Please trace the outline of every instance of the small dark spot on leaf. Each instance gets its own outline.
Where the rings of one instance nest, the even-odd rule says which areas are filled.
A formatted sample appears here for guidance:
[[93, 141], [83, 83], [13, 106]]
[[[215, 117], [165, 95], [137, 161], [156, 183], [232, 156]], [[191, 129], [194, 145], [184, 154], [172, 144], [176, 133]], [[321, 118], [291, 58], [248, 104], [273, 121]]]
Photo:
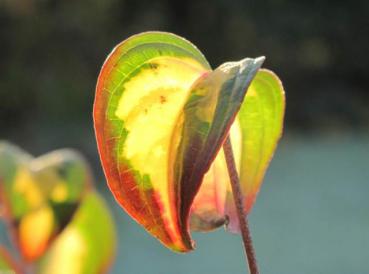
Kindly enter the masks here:
[[152, 70], [155, 70], [160, 66], [156, 63], [149, 63], [149, 65]]
[[161, 95], [160, 98], [160, 103], [163, 104], [166, 102], [167, 102], [167, 98], [165, 96]]

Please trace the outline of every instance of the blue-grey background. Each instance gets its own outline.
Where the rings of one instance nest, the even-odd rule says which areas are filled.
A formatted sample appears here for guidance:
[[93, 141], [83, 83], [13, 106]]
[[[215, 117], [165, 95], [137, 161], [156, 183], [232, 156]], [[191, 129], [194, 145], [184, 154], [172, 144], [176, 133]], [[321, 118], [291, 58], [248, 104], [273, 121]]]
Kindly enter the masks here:
[[[293, 135], [285, 136], [279, 147], [265, 179], [261, 192], [250, 217], [250, 223], [257, 255], [262, 273], [271, 274], [320, 273], [324, 274], [369, 273], [369, 204], [368, 200], [369, 186], [369, 170], [368, 166], [369, 136], [365, 134], [334, 134], [312, 137]], [[165, 274], [244, 273], [246, 265], [239, 236], [226, 233], [223, 229], [207, 234], [197, 233], [193, 234], [197, 244], [196, 250], [189, 254], [179, 254], [173, 253], [162, 246], [123, 212], [115, 202], [105, 186], [103, 178], [99, 177], [98, 187], [105, 196], [112, 210], [118, 231], [118, 252], [111, 273], [121, 274]], [[0, 242], [8, 242], [3, 228], [0, 234]]]
[[[368, 200], [369, 186], [369, 175], [368, 162], [369, 142], [368, 138], [351, 136], [339, 137], [330, 136], [316, 139], [296, 138], [285, 138], [280, 146], [266, 178], [261, 192], [250, 218], [250, 223], [261, 273], [270, 274], [306, 274], [369, 273], [369, 204]], [[197, 242], [197, 248], [192, 254], [180, 255], [172, 253], [161, 246], [128, 218], [120, 213], [120, 209], [114, 206], [117, 221], [122, 232], [120, 236], [120, 249], [114, 273], [200, 274], [207, 273], [245, 273], [245, 264], [242, 247], [239, 236], [228, 234], [222, 229], [213, 233], [194, 235]]]
[[[91, 114], [96, 79], [103, 61], [115, 44], [135, 33], [150, 30], [171, 31], [183, 36], [196, 44], [214, 67], [225, 61], [264, 55], [268, 56], [265, 66], [276, 71], [283, 81], [287, 95], [287, 105], [285, 134], [272, 162], [250, 220], [258, 260], [263, 274], [316, 274], [369, 273], [369, 76], [369, 60], [364, 56], [369, 46], [367, 20], [369, 1], [315, 1], [269, 0], [265, 1], [215, 0], [150, 1], [116, 0], [57, 1], [53, 0], [0, 0], [0, 139], [6, 139], [17, 144], [36, 156], [58, 148], [69, 147], [81, 150], [93, 166], [98, 188], [110, 203], [119, 232], [118, 253], [111, 272], [118, 274], [164, 274], [245, 273], [245, 261], [239, 236], [225, 233], [222, 229], [212, 233], [194, 235], [197, 245], [196, 251], [187, 255], [171, 253], [125, 215], [113, 200], [107, 189], [99, 162], [94, 139]], [[0, 224], [0, 243], [8, 243], [5, 231]]]

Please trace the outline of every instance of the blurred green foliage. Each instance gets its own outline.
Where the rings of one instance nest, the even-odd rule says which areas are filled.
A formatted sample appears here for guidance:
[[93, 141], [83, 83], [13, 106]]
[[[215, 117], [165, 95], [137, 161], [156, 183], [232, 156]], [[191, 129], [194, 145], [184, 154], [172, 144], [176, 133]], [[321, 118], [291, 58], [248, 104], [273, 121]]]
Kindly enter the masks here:
[[[19, 268], [24, 268], [33, 263], [37, 268], [37, 273], [67, 273], [82, 274], [101, 273], [107, 270], [114, 257], [116, 236], [115, 227], [109, 209], [100, 195], [93, 189], [93, 178], [89, 167], [85, 160], [78, 152], [71, 150], [57, 150], [36, 158], [10, 143], [0, 141], [0, 208], [4, 211], [0, 216], [0, 221], [7, 224], [9, 237], [13, 239], [14, 247], [18, 252], [21, 263]], [[0, 268], [5, 266], [6, 261], [1, 259], [1, 251], [0, 253]]]
[[107, 54], [115, 44], [133, 34], [147, 30], [162, 30], [176, 33], [189, 39], [201, 49], [215, 68], [222, 60], [229, 59], [237, 60], [244, 56], [267, 56], [266, 65], [278, 73], [284, 81], [288, 93], [287, 128], [309, 129], [319, 127], [336, 127], [365, 128], [369, 122], [369, 92], [367, 94], [369, 61], [362, 56], [369, 47], [367, 16], [369, 9], [369, 2], [364, 0], [352, 1], [314, 1], [270, 0], [266, 1], [216, 0], [149, 1], [117, 0], [58, 1], [52, 0], [0, 0], [0, 128], [14, 128], [68, 122], [78, 125], [90, 123], [94, 89], [99, 69]]

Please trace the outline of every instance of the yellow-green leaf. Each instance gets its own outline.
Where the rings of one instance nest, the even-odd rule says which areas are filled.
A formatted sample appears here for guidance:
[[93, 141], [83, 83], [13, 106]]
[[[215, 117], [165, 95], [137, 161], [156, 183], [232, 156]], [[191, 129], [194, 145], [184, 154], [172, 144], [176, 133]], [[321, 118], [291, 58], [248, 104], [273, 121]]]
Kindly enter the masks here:
[[[233, 62], [225, 63], [212, 72], [205, 75], [196, 82], [192, 87], [190, 96], [184, 107], [183, 115], [178, 120], [173, 144], [178, 143], [178, 148], [174, 147], [172, 151], [176, 151], [173, 182], [179, 182], [176, 189], [177, 197], [176, 201], [180, 210], [180, 218], [182, 234], [187, 236], [189, 243], [191, 238], [188, 234], [188, 219], [191, 206], [205, 175], [216, 156], [222, 144], [225, 139], [245, 96], [247, 88], [264, 61], [264, 57], [254, 59], [247, 58], [237, 62]], [[203, 200], [201, 206], [208, 207]], [[221, 220], [217, 220], [216, 224], [222, 224]]]
[[117, 201], [136, 221], [142, 225], [155, 237], [168, 247], [177, 251], [187, 251], [193, 247], [183, 238], [178, 220], [178, 209], [175, 202], [175, 190], [177, 182], [170, 182], [169, 172], [174, 164], [171, 160], [170, 148], [172, 141], [173, 130], [194, 81], [210, 69], [208, 63], [199, 51], [189, 42], [182, 38], [172, 34], [159, 32], [150, 32], [133, 36], [119, 44], [113, 51], [103, 65], [97, 84], [94, 108], [94, 125], [100, 157], [109, 186]]
[[[280, 81], [276, 75], [270, 71], [262, 69], [258, 73], [247, 90], [247, 94], [234, 123], [231, 128], [230, 135], [238, 171], [240, 175], [241, 187], [244, 200], [244, 208], [246, 213], [250, 212], [260, 188], [267, 168], [276, 148], [279, 139], [282, 133], [285, 104], [284, 90]], [[232, 232], [238, 232], [239, 228], [227, 170], [225, 161], [222, 149], [206, 175], [194, 203], [192, 210], [192, 228], [196, 230], [208, 230], [216, 228], [224, 222], [225, 218], [229, 220], [228, 225], [228, 229]]]

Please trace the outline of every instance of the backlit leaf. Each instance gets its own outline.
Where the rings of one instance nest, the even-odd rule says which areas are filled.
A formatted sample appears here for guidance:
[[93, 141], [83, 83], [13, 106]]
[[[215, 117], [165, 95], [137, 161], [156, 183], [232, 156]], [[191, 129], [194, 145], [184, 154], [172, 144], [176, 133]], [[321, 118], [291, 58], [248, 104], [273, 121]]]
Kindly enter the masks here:
[[[191, 226], [199, 230], [207, 230], [223, 224], [232, 212], [230, 205], [233, 201], [228, 192], [228, 175], [224, 166], [224, 157], [220, 154], [211, 169], [204, 178], [222, 145], [241, 106], [248, 87], [260, 68], [264, 58], [252, 59], [247, 58], [238, 62], [229, 62], [212, 71], [201, 53], [188, 41], [169, 33], [152, 32], [136, 35], [118, 45], [109, 56], [102, 68], [97, 85], [94, 107], [94, 123], [100, 157], [109, 186], [117, 201], [132, 217], [165, 245], [173, 250], [185, 252], [194, 248], [189, 231], [189, 213], [195, 197], [203, 181], [203, 190], [195, 201]], [[243, 117], [240, 113], [232, 128], [232, 138], [238, 150], [234, 153], [239, 157], [240, 171], [255, 168], [259, 174], [251, 184], [258, 184], [257, 180], [262, 179], [264, 161], [259, 167], [244, 166], [244, 159], [239, 156], [245, 152]], [[246, 137], [248, 143], [251, 137]]]
[[[174, 137], [172, 151], [176, 152], [174, 159], [175, 163], [172, 182], [178, 182], [176, 186], [177, 200], [177, 206], [179, 209], [182, 234], [186, 236], [190, 242], [188, 223], [189, 212], [195, 196], [198, 191], [204, 176], [217, 154], [223, 142], [228, 134], [228, 132], [243, 101], [248, 86], [264, 61], [264, 57], [254, 59], [247, 58], [238, 62], [233, 62], [225, 63], [215, 70], [205, 75], [196, 81], [191, 90], [190, 96], [184, 107], [183, 115], [181, 115], [178, 121]], [[217, 180], [217, 175], [212, 173], [213, 179]], [[221, 224], [222, 219], [215, 222]], [[203, 206], [207, 207], [206, 202], [203, 202]], [[220, 195], [225, 192], [223, 190]]]
[[[285, 104], [284, 91], [281, 83], [276, 75], [270, 71], [266, 70], [260, 70], [248, 89], [245, 99], [230, 132], [231, 140], [236, 162], [240, 177], [242, 194], [244, 198], [244, 208], [246, 213], [249, 213], [254, 203], [264, 177], [267, 168], [276, 148], [277, 143], [282, 133]], [[202, 231], [216, 228], [223, 224], [226, 217], [229, 221], [228, 228], [231, 232], [238, 232], [239, 228], [233, 201], [230, 184], [223, 151], [221, 150], [213, 164], [208, 172], [205, 176], [204, 181], [196, 198], [192, 210], [192, 214], [191, 225], [193, 229]]]
[[173, 130], [195, 80], [210, 70], [208, 63], [199, 51], [189, 42], [173, 34], [157, 32], [151, 32], [133, 36], [120, 44], [115, 48], [103, 65], [98, 81], [94, 106], [94, 123], [100, 157], [109, 186], [117, 201], [132, 217], [165, 245], [173, 250], [186, 251], [193, 247], [182, 235], [178, 217], [179, 211], [175, 200], [178, 182], [170, 182], [169, 174], [175, 164], [171, 160], [170, 148], [172, 144]]

